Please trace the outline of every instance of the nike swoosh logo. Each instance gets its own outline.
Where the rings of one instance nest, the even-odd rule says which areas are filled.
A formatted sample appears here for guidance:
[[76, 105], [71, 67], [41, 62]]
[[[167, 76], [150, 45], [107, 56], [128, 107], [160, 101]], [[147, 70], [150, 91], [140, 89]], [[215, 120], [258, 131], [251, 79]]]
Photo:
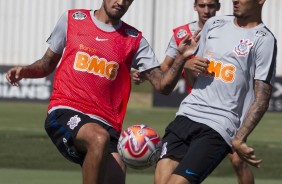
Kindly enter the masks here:
[[198, 176], [198, 174], [192, 172], [187, 169], [185, 171], [186, 174], [191, 175]]
[[96, 40], [97, 41], [107, 41], [108, 39], [103, 38], [99, 38], [97, 35]]
[[219, 39], [219, 37], [217, 37], [209, 36], [208, 39]]

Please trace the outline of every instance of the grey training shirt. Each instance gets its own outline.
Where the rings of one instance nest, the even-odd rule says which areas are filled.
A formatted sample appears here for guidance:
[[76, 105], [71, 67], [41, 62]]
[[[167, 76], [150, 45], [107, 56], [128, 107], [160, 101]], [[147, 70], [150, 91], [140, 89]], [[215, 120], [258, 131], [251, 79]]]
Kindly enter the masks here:
[[210, 60], [209, 73], [200, 75], [195, 83], [191, 93], [182, 101], [177, 115], [186, 116], [194, 121], [208, 125], [219, 133], [230, 146], [238, 128], [239, 128], [248, 110], [254, 99], [254, 80], [260, 80], [268, 83], [272, 83], [274, 78], [277, 49], [276, 40], [273, 35], [263, 23], [253, 28], [240, 28], [234, 24], [234, 16], [217, 16], [209, 19], [205, 24], [202, 31], [197, 56], [208, 58]]

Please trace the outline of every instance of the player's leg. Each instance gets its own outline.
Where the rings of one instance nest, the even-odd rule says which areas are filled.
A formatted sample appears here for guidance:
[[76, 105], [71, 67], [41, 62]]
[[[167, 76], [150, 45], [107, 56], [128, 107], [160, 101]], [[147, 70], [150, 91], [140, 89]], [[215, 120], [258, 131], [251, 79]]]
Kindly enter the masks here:
[[175, 134], [188, 146], [186, 153], [179, 163], [179, 164], [175, 169], [169, 179], [165, 184], [180, 184], [201, 183], [217, 166], [226, 156], [231, 150], [230, 146], [227, 144], [220, 134], [209, 127], [203, 124], [194, 122], [185, 117], [180, 117], [173, 128], [179, 133]]
[[[110, 135], [109, 136], [109, 143], [107, 140], [107, 143], [101, 145], [106, 145], [106, 150], [105, 148], [104, 154], [105, 154], [102, 159], [102, 163], [97, 167], [99, 172], [98, 174], [97, 174], [100, 179], [99, 178], [97, 183], [112, 184], [125, 184], [125, 172], [126, 168], [117, 151], [117, 147], [119, 136], [119, 134], [115, 129], [104, 124], [100, 124], [102, 128], [102, 130], [106, 130], [106, 134]], [[93, 165], [95, 166], [97, 162], [98, 164], [100, 160], [92, 161], [94, 160], [92, 156], [95, 156], [91, 154], [90, 159]], [[98, 144], [93, 141], [91, 142], [95, 144], [95, 148]], [[91, 174], [91, 172], [88, 174], [93, 175], [93, 171]], [[82, 127], [89, 125], [87, 124]], [[100, 154], [99, 151], [98, 154]]]
[[187, 151], [188, 147], [178, 135], [178, 131], [181, 131], [181, 127], [178, 127], [178, 122], [180, 118], [177, 117], [168, 125], [165, 131], [165, 134], [162, 139], [162, 149], [159, 161], [157, 163], [157, 167], [156, 165], [154, 180], [155, 184], [164, 184], [168, 181], [176, 167], [178, 166], [180, 160], [183, 158]]
[[228, 155], [234, 169], [236, 173], [238, 184], [254, 184], [254, 177], [252, 172], [247, 163], [242, 160], [235, 151], [234, 153]]
[[106, 175], [104, 184], [125, 184], [125, 179], [126, 167], [119, 154], [118, 155], [117, 147], [118, 141], [120, 134], [116, 132], [116, 130], [112, 128], [107, 128], [108, 131], [110, 135], [110, 144], [108, 152], [109, 152], [107, 162]]
[[81, 127], [78, 132], [74, 142], [76, 149], [80, 152], [85, 153], [84, 160], [82, 166], [83, 184], [103, 183], [106, 173], [107, 173], [106, 168], [108, 153], [108, 149], [109, 145], [110, 137], [108, 133], [104, 128], [97, 124], [89, 122]]
[[125, 184], [125, 177], [126, 167], [122, 160], [121, 159], [118, 153], [114, 152], [116, 153], [113, 153], [109, 154], [108, 163], [107, 162], [107, 167], [106, 171], [107, 171], [104, 184]]
[[56, 146], [62, 155], [69, 160], [82, 166], [83, 176], [83, 184], [103, 183], [105, 175], [109, 172], [105, 171], [108, 157], [111, 153], [109, 148], [113, 147], [112, 146], [112, 140], [115, 140], [115, 145], [117, 144], [118, 136], [111, 133], [114, 129], [103, 123], [93, 119], [86, 115], [79, 112], [67, 109], [59, 109], [51, 112], [47, 117], [45, 123], [45, 129], [52, 141]]
[[167, 158], [165, 158], [158, 161], [155, 171], [154, 182], [156, 184], [165, 184], [169, 179], [175, 169], [179, 163], [177, 161]]

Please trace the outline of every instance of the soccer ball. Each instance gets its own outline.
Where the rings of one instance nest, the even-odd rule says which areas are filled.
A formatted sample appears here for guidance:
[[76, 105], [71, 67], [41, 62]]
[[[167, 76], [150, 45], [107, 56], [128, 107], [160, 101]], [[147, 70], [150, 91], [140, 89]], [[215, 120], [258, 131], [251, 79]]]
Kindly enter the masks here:
[[155, 130], [148, 126], [143, 124], [135, 125], [131, 126], [121, 133], [118, 143], [118, 152], [125, 164], [130, 167], [136, 169], [144, 169], [156, 164], [160, 154], [161, 146], [161, 139]]

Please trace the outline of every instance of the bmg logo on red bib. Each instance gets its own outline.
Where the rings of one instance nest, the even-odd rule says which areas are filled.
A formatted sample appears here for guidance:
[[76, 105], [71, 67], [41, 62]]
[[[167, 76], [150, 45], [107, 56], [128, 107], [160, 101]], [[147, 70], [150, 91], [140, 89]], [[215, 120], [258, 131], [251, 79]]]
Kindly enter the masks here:
[[75, 59], [74, 65], [74, 69], [78, 71], [87, 72], [92, 74], [97, 75], [101, 77], [105, 77], [110, 80], [115, 80], [116, 77], [118, 72], [119, 65], [117, 62], [113, 61], [108, 61], [104, 58], [100, 58], [96, 56], [90, 56], [89, 54], [82, 52], [77, 52]]

